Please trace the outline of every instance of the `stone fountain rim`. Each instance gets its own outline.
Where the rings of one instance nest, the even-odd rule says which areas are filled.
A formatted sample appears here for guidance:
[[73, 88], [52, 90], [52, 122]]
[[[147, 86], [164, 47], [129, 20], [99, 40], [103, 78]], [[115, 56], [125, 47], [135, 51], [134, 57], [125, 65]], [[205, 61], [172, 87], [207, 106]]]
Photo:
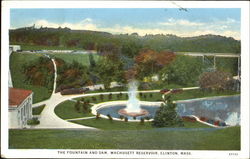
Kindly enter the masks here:
[[[97, 110], [101, 108], [104, 108], [112, 106], [110, 105], [114, 106], [116, 104], [125, 104], [129, 101], [111, 101], [107, 102], [104, 102], [96, 104], [92, 107], [91, 108], [91, 112], [94, 116], [95, 115], [97, 114]], [[144, 101], [140, 101], [140, 104], [146, 105], [148, 106], [157, 107], [162, 103], [164, 102], [156, 102]], [[108, 117], [102, 114], [100, 114], [100, 117], [103, 118], [108, 119]], [[135, 120], [129, 120], [129, 122], [137, 122], [141, 121], [137, 119]], [[112, 117], [113, 119], [114, 120], [121, 121], [121, 119]], [[149, 121], [153, 121], [153, 119], [149, 119], [151, 120], [147, 120]], [[145, 120], [146, 122], [148, 121], [146, 120]]]

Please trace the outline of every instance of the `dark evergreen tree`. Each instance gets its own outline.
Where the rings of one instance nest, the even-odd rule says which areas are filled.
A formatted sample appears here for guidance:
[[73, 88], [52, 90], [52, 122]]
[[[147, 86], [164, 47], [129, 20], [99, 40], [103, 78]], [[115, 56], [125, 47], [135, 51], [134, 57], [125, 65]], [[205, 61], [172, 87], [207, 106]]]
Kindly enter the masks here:
[[157, 111], [155, 115], [154, 120], [152, 123], [154, 127], [165, 127], [180, 126], [184, 126], [182, 119], [179, 117], [176, 111], [176, 104], [171, 100], [171, 96], [168, 96], [164, 102]]

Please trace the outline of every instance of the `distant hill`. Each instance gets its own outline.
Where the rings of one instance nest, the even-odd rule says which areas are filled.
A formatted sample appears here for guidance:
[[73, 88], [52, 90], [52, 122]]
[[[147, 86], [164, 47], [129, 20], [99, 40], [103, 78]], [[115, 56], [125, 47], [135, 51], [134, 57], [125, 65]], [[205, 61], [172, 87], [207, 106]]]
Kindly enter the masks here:
[[204, 35], [192, 37], [179, 37], [175, 35], [169, 34], [165, 35], [161, 34], [140, 36], [136, 33], [130, 34], [112, 34], [107, 32], [103, 32], [86, 30], [72, 30], [69, 28], [46, 28], [48, 27], [41, 28], [28, 27], [15, 29], [9, 31], [10, 39], [10, 44], [34, 45], [35, 46], [51, 47], [51, 46], [60, 48], [65, 47], [80, 49], [93, 50], [103, 50], [103, 47], [112, 46], [120, 49], [123, 54], [131, 57], [137, 54], [140, 49], [145, 48], [149, 48], [158, 51], [167, 50], [177, 52], [206, 52], [229, 53], [240, 53], [241, 46], [239, 41], [232, 38], [216, 35]]

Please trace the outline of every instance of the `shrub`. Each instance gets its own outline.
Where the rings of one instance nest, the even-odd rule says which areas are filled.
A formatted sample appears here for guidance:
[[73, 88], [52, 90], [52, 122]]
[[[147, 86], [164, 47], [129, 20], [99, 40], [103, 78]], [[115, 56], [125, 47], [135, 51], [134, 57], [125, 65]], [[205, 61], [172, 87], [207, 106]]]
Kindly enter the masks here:
[[139, 96], [142, 97], [143, 95], [142, 91], [141, 93], [140, 91]]
[[153, 94], [151, 92], [149, 96], [150, 96], [151, 99], [153, 96]]
[[108, 97], [109, 97], [109, 100], [113, 99], [112, 98], [112, 93], [110, 93]]
[[170, 96], [167, 101], [168, 102], [164, 101], [164, 102], [156, 112], [154, 119], [154, 121], [152, 123], [153, 126], [156, 127], [163, 127], [180, 126], [184, 126], [182, 119], [179, 117], [176, 111], [176, 104], [172, 102]]
[[202, 121], [206, 122], [208, 119], [205, 117], [200, 117], [199, 119]]
[[124, 95], [120, 92], [119, 94], [121, 98], [123, 96]]
[[117, 95], [117, 99], [120, 99], [120, 95], [118, 93]]
[[100, 113], [97, 113], [96, 115], [96, 119], [99, 119], [100, 117]]
[[95, 103], [96, 99], [97, 101], [96, 97], [92, 97], [92, 99]]
[[89, 104], [91, 102], [88, 100], [86, 100], [86, 103]]
[[145, 118], [146, 120], [150, 120], [152, 118], [150, 116], [146, 116]]
[[104, 96], [103, 94], [100, 94], [100, 98], [103, 102]]
[[29, 125], [36, 125], [40, 124], [40, 122], [37, 117], [33, 117], [33, 118], [28, 120], [27, 123]]
[[74, 106], [76, 111], [79, 112], [80, 112], [80, 103], [78, 99]]
[[125, 122], [128, 122], [128, 118], [126, 116], [124, 119]]
[[81, 98], [81, 101], [84, 102], [86, 100], [83, 98]]
[[140, 124], [142, 124], [143, 126], [144, 122], [144, 118], [141, 118], [140, 120]]
[[133, 119], [136, 120], [136, 117], [134, 116], [133, 115]]
[[206, 123], [214, 124], [214, 120], [210, 119], [206, 121], [208, 122]]
[[188, 116], [182, 116], [183, 121], [194, 122], [196, 121], [196, 118]]
[[216, 121], [215, 120], [214, 125], [219, 126], [220, 121]]
[[202, 74], [199, 80], [200, 87], [205, 90], [226, 90], [232, 88], [233, 80], [232, 76], [228, 73], [220, 71], [216, 71], [212, 72], [206, 72]]
[[102, 87], [100, 87], [99, 90], [101, 93], [103, 91]]
[[123, 120], [124, 118], [124, 116], [122, 115], [120, 115], [120, 119]]
[[227, 126], [225, 122], [221, 122], [220, 121], [219, 126]]
[[113, 119], [110, 114], [107, 114], [107, 117], [110, 118], [108, 119], [112, 121]]
[[83, 113], [88, 113], [92, 110], [89, 109], [89, 103], [85, 102], [84, 102], [82, 106], [82, 109]]

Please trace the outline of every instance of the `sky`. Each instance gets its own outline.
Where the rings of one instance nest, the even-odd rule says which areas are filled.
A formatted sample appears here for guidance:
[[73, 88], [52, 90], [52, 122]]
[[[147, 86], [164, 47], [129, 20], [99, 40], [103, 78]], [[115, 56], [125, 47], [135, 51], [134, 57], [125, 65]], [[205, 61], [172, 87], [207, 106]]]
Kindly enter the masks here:
[[177, 8], [86, 8], [82, 9], [78, 8], [73, 9], [58, 9], [11, 9], [10, 16], [10, 29], [32, 26], [34, 23], [37, 28], [42, 27], [51, 27], [55, 28], [62, 27], [67, 27], [72, 29], [83, 30], [106, 31], [115, 34], [127, 33], [130, 34], [135, 32], [142, 36], [148, 34], [172, 34], [183, 37], [200, 36], [198, 35], [212, 34], [230, 37], [240, 40], [240, 9], [234, 8], [187, 8], [187, 11], [181, 10]]

